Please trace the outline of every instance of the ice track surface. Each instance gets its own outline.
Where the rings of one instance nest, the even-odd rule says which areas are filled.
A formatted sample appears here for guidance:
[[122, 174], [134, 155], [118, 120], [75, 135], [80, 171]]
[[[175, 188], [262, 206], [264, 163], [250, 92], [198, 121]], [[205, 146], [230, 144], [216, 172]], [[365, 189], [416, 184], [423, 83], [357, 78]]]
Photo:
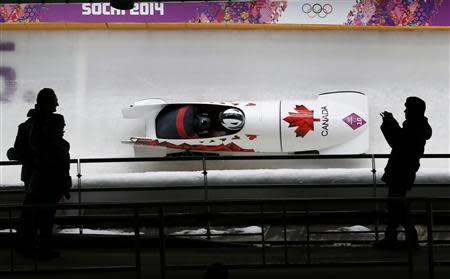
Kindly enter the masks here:
[[[411, 95], [419, 96], [427, 102], [427, 113], [434, 135], [425, 148], [427, 153], [449, 153], [449, 32], [417, 31], [413, 32], [313, 31], [223, 31], [3, 31], [0, 43], [12, 43], [14, 47], [0, 52], [1, 66], [12, 70], [16, 76], [1, 77], [0, 160], [6, 160], [6, 150], [13, 144], [18, 124], [25, 120], [25, 115], [34, 102], [34, 94], [43, 87], [53, 87], [60, 98], [59, 112], [64, 114], [67, 123], [66, 136], [72, 147], [72, 158], [119, 157], [134, 156], [132, 147], [120, 142], [144, 133], [144, 123], [140, 120], [122, 119], [121, 108], [140, 99], [151, 98], [163, 98], [170, 102], [185, 100], [197, 101], [276, 100], [313, 98], [319, 93], [338, 90], [358, 90], [368, 95], [371, 124], [370, 129], [371, 153], [387, 153], [389, 149], [379, 130], [380, 121], [379, 112], [386, 110], [393, 112], [399, 121], [403, 121], [404, 100]], [[371, 165], [362, 159], [336, 162], [311, 160], [304, 164], [296, 161], [218, 162], [208, 164], [210, 169], [324, 168], [359, 168]], [[97, 164], [82, 167], [85, 173], [94, 175], [116, 173], [175, 170], [180, 171], [201, 169], [201, 165], [177, 163], [128, 164]], [[18, 168], [1, 167], [0, 185], [16, 182], [18, 175]], [[422, 162], [424, 168], [448, 168], [448, 160], [432, 160]], [[381, 159], [378, 166], [381, 170], [384, 163]]]

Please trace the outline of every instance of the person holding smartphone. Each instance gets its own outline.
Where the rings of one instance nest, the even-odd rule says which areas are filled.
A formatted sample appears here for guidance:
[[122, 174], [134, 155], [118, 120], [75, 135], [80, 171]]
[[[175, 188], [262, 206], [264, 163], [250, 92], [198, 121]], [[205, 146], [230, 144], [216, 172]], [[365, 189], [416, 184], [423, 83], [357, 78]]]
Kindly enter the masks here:
[[[417, 97], [408, 97], [405, 104], [405, 120], [401, 127], [390, 111], [385, 111], [381, 113], [382, 121], [381, 130], [387, 142], [392, 149], [381, 180], [388, 184], [388, 198], [404, 198], [414, 183], [416, 177], [416, 173], [420, 166], [420, 159], [424, 153], [425, 142], [430, 139], [432, 134], [432, 129], [428, 122], [428, 119], [424, 116], [426, 107], [425, 101]], [[409, 204], [403, 200], [393, 200], [387, 202], [387, 225], [384, 239], [374, 244], [374, 247], [381, 248], [398, 248], [397, 232], [397, 228], [400, 224], [404, 226], [407, 244], [414, 248], [418, 248], [418, 236], [411, 217]]]

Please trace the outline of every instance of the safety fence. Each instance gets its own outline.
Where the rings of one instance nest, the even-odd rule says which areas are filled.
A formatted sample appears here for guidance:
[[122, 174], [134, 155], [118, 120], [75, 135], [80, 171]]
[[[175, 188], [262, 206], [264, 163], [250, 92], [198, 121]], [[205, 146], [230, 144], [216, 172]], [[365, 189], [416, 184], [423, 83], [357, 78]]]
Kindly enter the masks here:
[[[255, 156], [190, 156], [168, 157], [141, 157], [119, 158], [88, 158], [72, 159], [70, 164], [76, 164], [77, 176], [76, 190], [79, 202], [83, 201], [81, 195], [83, 191], [117, 191], [121, 188], [92, 188], [88, 189], [84, 188], [82, 180], [83, 174], [82, 170], [84, 165], [93, 164], [118, 163], [161, 162], [202, 162], [201, 172], [203, 176], [203, 185], [172, 187], [147, 187], [145, 189], [151, 191], [164, 190], [195, 190], [202, 189], [204, 200], [208, 200], [210, 187], [208, 180], [208, 162], [219, 161], [262, 161], [285, 160], [347, 160], [364, 159], [370, 161], [371, 167], [368, 172], [372, 177], [372, 196], [377, 198], [377, 188], [381, 186], [377, 182], [377, 169], [376, 160], [389, 158], [389, 154], [370, 154], [352, 155], [348, 154], [342, 155], [305, 155], [277, 155]], [[255, 188], [254, 185], [214, 185], [214, 189], [222, 189]], [[450, 154], [426, 154], [421, 158], [426, 159], [450, 159]], [[0, 167], [4, 166], [21, 165], [17, 161], [0, 161]], [[127, 187], [120, 190], [135, 191], [143, 190], [143, 187], [134, 188], [132, 187]], [[292, 188], [298, 186], [297, 184], [293, 185], [278, 185], [274, 187]], [[335, 183], [328, 185], [314, 185], [322, 187], [336, 187]], [[358, 187], [363, 186], [356, 184], [347, 184], [346, 187]], [[274, 185], [259, 185], [260, 188], [270, 188]], [[437, 185], [434, 186], [441, 187], [446, 184]]]
[[[147, 224], [158, 224], [160, 247], [160, 256], [161, 278], [167, 278], [167, 270], [176, 270], [204, 268], [207, 263], [200, 265], [167, 265], [165, 240], [174, 236], [165, 231], [171, 226], [199, 226], [199, 219], [206, 228], [204, 236], [208, 241], [219, 236], [212, 231], [215, 225], [238, 225], [259, 224], [261, 228], [260, 239], [254, 242], [242, 241], [246, 245], [257, 245], [261, 253], [261, 264], [229, 264], [230, 268], [329, 265], [348, 265], [354, 262], [314, 262], [311, 257], [311, 250], [314, 245], [327, 244], [327, 241], [317, 241], [310, 237], [314, 235], [344, 233], [311, 229], [312, 225], [327, 224], [366, 224], [372, 227], [370, 231], [360, 232], [364, 234], [373, 234], [373, 240], [360, 241], [353, 239], [345, 240], [345, 243], [362, 244], [379, 240], [381, 232], [379, 227], [382, 222], [384, 198], [377, 198], [377, 190], [385, 185], [378, 185], [376, 177], [377, 169], [375, 160], [388, 158], [388, 154], [370, 154], [366, 155], [306, 155], [252, 156], [203, 156], [140, 158], [110, 158], [74, 159], [70, 161], [77, 166], [77, 183], [74, 191], [78, 196], [77, 203], [60, 205], [61, 209], [79, 211], [75, 216], [59, 217], [59, 222], [79, 227], [82, 235], [84, 226], [89, 224], [114, 220], [114, 224], [133, 226], [135, 231], [135, 266], [88, 267], [89, 270], [135, 270], [137, 279], [141, 276], [141, 244], [139, 226], [143, 221]], [[367, 170], [372, 177], [372, 184], [349, 184], [344, 187], [372, 187], [372, 197], [359, 199], [292, 199], [233, 201], [212, 201], [210, 195], [211, 189], [218, 190], [254, 189], [295, 188], [302, 187], [306, 185], [217, 185], [211, 186], [208, 182], [208, 162], [217, 161], [242, 160], [327, 160], [360, 159], [369, 160], [371, 165]], [[174, 162], [177, 161], [198, 161], [202, 163], [201, 172], [203, 176], [203, 185], [167, 187], [160, 187], [84, 188], [82, 167], [88, 164], [145, 162]], [[82, 194], [95, 191], [101, 192], [112, 191], [138, 191], [177, 190], [186, 191], [195, 189], [203, 191], [203, 199], [199, 201], [140, 203], [90, 204], [83, 202]], [[445, 261], [436, 261], [433, 256], [433, 219], [437, 217], [442, 224], [447, 225], [448, 199], [425, 199], [415, 198], [409, 200], [414, 204], [419, 204], [412, 212], [427, 229], [427, 252], [429, 264], [429, 278], [433, 278], [435, 266], [449, 264]], [[409, 251], [408, 262], [367, 260], [356, 263], [366, 265], [404, 265], [408, 267], [410, 279], [413, 275], [412, 251]], [[306, 240], [287, 240], [286, 226], [294, 224], [304, 224], [306, 229]], [[265, 226], [276, 225], [284, 227], [284, 239], [281, 244], [278, 240], [273, 243], [265, 239]], [[266, 257], [268, 247], [282, 247], [284, 251], [284, 263], [268, 263]], [[18, 219], [13, 213], [19, 211], [22, 207], [2, 206], [0, 211], [9, 215], [3, 217], [2, 225], [10, 224], [13, 228]], [[289, 247], [305, 247], [305, 262], [289, 262], [288, 254]], [[88, 211], [95, 212], [105, 208], [114, 209], [116, 213], [107, 215], [89, 215]], [[450, 159], [450, 154], [426, 154], [423, 159]], [[217, 207], [226, 205], [235, 210], [225, 214], [217, 212]], [[185, 206], [203, 207], [203, 211], [186, 213]], [[14, 253], [12, 245], [10, 270], [3, 272], [17, 272], [14, 266]], [[130, 209], [134, 213], [128, 216], [116, 215], [118, 210]], [[0, 162], [0, 166], [20, 165], [18, 162]], [[334, 188], [336, 184], [311, 185], [315, 187]], [[247, 205], [258, 206], [258, 211], [247, 212]], [[433, 184], [433, 187], [446, 188], [448, 184]], [[1, 190], [0, 193], [18, 192], [18, 190]], [[268, 210], [267, 205], [277, 205], [274, 209]], [[449, 244], [444, 240], [437, 240], [439, 244]], [[326, 205], [319, 210], [316, 205]], [[39, 270], [36, 260], [34, 270]], [[438, 211], [432, 209], [438, 203]], [[445, 229], [437, 233], [448, 233]], [[291, 204], [295, 205], [293, 209], [288, 209]], [[169, 220], [176, 220], [172, 225]], [[236, 209], [237, 205], [245, 207]], [[12, 228], [9, 235], [13, 237]]]
[[[240, 236], [254, 236], [253, 241], [245, 241], [231, 250], [249, 246], [260, 255], [252, 260], [247, 257], [229, 262], [223, 262], [231, 269], [252, 268], [267, 268], [319, 266], [404, 266], [410, 278], [414, 275], [415, 260], [413, 247], [405, 246], [404, 250], [407, 254], [407, 260], [389, 259], [374, 259], [373, 255], [365, 258], [355, 253], [357, 260], [339, 256], [339, 250], [335, 249], [333, 258], [323, 259], [314, 258], [313, 251], [322, 248], [324, 243], [313, 239], [314, 234], [344, 233], [340, 231], [315, 231], [313, 226], [323, 224], [340, 224], [348, 222], [355, 224], [370, 224], [384, 219], [384, 210], [376, 211], [371, 209], [380, 207], [390, 200], [406, 200], [398, 198], [352, 198], [350, 199], [282, 199], [260, 200], [159, 202], [144, 203], [62, 204], [57, 206], [58, 210], [121, 209], [121, 214], [117, 215], [75, 216], [59, 217], [56, 223], [73, 226], [83, 226], [107, 221], [133, 228], [134, 258], [134, 265], [118, 265], [53, 268], [39, 268], [39, 261], [35, 258], [31, 269], [18, 268], [15, 263], [14, 241], [15, 235], [13, 228], [17, 226], [19, 219], [13, 216], [24, 208], [37, 210], [47, 205], [20, 206], [6, 205], [0, 206], [0, 212], [7, 212], [7, 218], [0, 218], [0, 225], [10, 227], [7, 236], [10, 252], [9, 268], [0, 270], [1, 273], [36, 272], [106, 271], [134, 271], [137, 278], [142, 278], [142, 267], [160, 265], [160, 278], [168, 278], [168, 271], [204, 269], [210, 262], [199, 262], [185, 258], [182, 263], [170, 260], [170, 248], [166, 247], [166, 242], [174, 238], [187, 238], [173, 233], [173, 228], [190, 227], [207, 227], [211, 228], [250, 225], [257, 226], [261, 229], [255, 232], [234, 234]], [[428, 266], [428, 278], [434, 278], [435, 266], [450, 266], [450, 259], [435, 258], [435, 245], [450, 245], [449, 241], [435, 239], [435, 234], [450, 234], [448, 230], [434, 229], [435, 225], [448, 224], [449, 210], [445, 209], [450, 202], [450, 198], [408, 198], [407, 201], [415, 208], [412, 212], [417, 224], [423, 225], [426, 229], [426, 238], [421, 240], [421, 250], [426, 249], [426, 262]], [[143, 262], [142, 257], [144, 250], [142, 229], [143, 225], [155, 228], [159, 233], [155, 236], [159, 243], [159, 262]], [[306, 228], [305, 238], [300, 240], [292, 240], [287, 237], [290, 228], [300, 224]], [[229, 233], [209, 231], [188, 235], [192, 237], [217, 238], [224, 235], [229, 236], [234, 235]], [[275, 240], [267, 238], [268, 227], [277, 226], [281, 228], [282, 238]], [[360, 232], [373, 238], [364, 242], [368, 245], [378, 240], [374, 230]], [[357, 205], [365, 205], [366, 211], [354, 210]], [[352, 242], [348, 240], [334, 241], [334, 244]]]
[[[161, 191], [168, 192], [180, 191], [186, 193], [202, 191], [200, 200], [208, 201], [211, 197], [210, 192], [224, 190], [230, 192], [246, 189], [247, 190], [258, 191], [271, 190], [308, 188], [313, 189], [330, 189], [338, 187], [342, 190], [347, 188], [352, 189], [358, 188], [371, 189], [371, 193], [363, 197], [379, 197], [379, 189], [386, 186], [377, 182], [377, 159], [385, 159], [389, 157], [389, 154], [333, 155], [309, 155], [305, 154], [297, 155], [276, 155], [254, 156], [207, 156], [203, 156], [152, 157], [110, 158], [88, 158], [72, 159], [71, 163], [76, 165], [76, 172], [77, 182], [72, 192], [76, 194], [76, 199], [78, 203], [84, 202], [82, 194], [113, 192], [136, 192], [136, 193]], [[216, 161], [262, 161], [285, 160], [358, 160], [368, 160], [371, 167], [367, 169], [367, 174], [372, 177], [372, 184], [334, 184], [336, 183], [312, 185], [287, 184], [217, 185], [210, 185], [208, 181], [208, 163]], [[199, 170], [203, 176], [203, 181], [202, 185], [176, 186], [119, 187], [83, 187], [83, 167], [92, 164], [125, 163], [141, 163], [143, 162], [201, 162], [201, 169]], [[22, 195], [24, 191], [15, 189], [11, 190], [5, 189], [0, 189], [0, 192], [3, 197]], [[450, 159], [450, 154], [424, 154], [423, 159]], [[413, 188], [428, 188], [432, 186], [435, 188], [448, 189], [448, 184], [443, 183], [439, 184], [420, 184]], [[0, 161], [0, 167], [5, 166], [20, 165], [20, 163], [13, 161]], [[378, 227], [378, 219], [374, 225], [377, 240], [379, 236]], [[77, 215], [82, 215], [84, 211], [80, 209]], [[84, 229], [80, 226], [80, 235]], [[378, 210], [377, 204], [374, 210]], [[211, 230], [208, 227], [207, 232]]]

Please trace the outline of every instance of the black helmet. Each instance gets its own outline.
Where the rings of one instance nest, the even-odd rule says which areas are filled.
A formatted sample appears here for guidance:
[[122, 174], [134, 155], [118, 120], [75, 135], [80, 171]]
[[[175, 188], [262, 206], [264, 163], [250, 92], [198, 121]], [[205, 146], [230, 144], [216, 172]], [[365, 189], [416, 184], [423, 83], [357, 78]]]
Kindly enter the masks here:
[[238, 109], [234, 108], [230, 108], [220, 113], [219, 118], [222, 126], [227, 129], [230, 130], [234, 131], [239, 130], [244, 126], [245, 120], [244, 114]]
[[208, 114], [206, 113], [202, 113], [198, 115], [197, 114], [195, 121], [195, 128], [197, 132], [207, 131], [211, 126], [211, 120]]

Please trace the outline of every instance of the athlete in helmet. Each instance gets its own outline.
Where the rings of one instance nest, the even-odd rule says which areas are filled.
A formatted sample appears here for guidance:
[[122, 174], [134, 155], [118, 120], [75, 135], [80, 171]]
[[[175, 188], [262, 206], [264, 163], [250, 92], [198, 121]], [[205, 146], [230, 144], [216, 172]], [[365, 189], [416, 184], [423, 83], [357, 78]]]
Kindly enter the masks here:
[[236, 131], [241, 130], [245, 122], [245, 119], [243, 114], [239, 109], [233, 108], [229, 108], [219, 114], [219, 119], [221, 123], [222, 126], [226, 129], [232, 131]]
[[194, 129], [199, 137], [208, 137], [209, 135], [210, 130], [211, 126], [211, 119], [207, 113], [201, 113], [197, 115], [196, 114], [194, 121]]

